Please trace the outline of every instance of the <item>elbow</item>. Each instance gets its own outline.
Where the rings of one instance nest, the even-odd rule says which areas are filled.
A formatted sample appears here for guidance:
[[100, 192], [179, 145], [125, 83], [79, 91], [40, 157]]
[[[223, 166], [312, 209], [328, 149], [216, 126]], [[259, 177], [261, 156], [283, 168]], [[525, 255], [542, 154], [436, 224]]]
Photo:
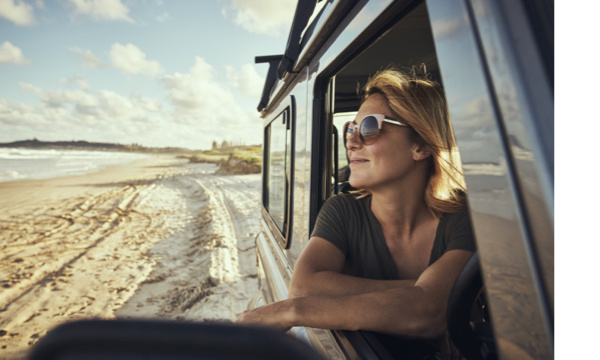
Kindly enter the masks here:
[[317, 273], [311, 273], [313, 274], [302, 276], [296, 276], [295, 273], [292, 277], [288, 290], [288, 297], [290, 298], [310, 296], [321, 295], [323, 294], [323, 290], [321, 286], [319, 286], [319, 279], [314, 275]]
[[320, 295], [321, 293], [314, 287], [308, 286], [301, 284], [296, 283], [298, 282], [291, 282], [288, 291], [288, 296], [289, 298], [293, 298], [311, 296]]
[[296, 286], [292, 283], [291, 283], [288, 290], [288, 298], [292, 298], [304, 296], [302, 294], [302, 291]]
[[405, 289], [413, 292], [411, 297], [403, 299], [401, 303], [402, 310], [393, 314], [396, 316], [388, 316], [386, 322], [392, 332], [397, 335], [409, 336], [418, 338], [431, 339], [438, 339], [444, 336], [446, 332], [446, 308], [445, 304], [429, 294], [419, 287], [414, 287], [411, 289]]
[[307, 287], [302, 285], [301, 282], [296, 279], [292, 278], [288, 291], [288, 297], [291, 298], [302, 297], [311, 295], [310, 291]]
[[446, 308], [433, 303], [425, 302], [419, 305], [419, 308], [415, 313], [417, 316], [414, 318], [412, 334], [419, 337], [431, 339], [440, 339], [446, 332], [447, 327], [446, 322]]

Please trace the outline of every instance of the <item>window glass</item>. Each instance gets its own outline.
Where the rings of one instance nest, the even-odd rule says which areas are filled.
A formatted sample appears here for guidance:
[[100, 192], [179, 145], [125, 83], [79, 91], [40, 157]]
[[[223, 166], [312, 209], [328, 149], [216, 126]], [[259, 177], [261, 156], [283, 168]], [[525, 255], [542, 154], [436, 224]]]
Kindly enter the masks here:
[[267, 136], [266, 142], [268, 150], [268, 157], [265, 177], [268, 189], [268, 196], [265, 200], [265, 206], [274, 221], [282, 233], [285, 233], [285, 229], [287, 201], [287, 180], [286, 171], [289, 167], [289, 149], [287, 129], [288, 117], [288, 112], [285, 111], [268, 125], [266, 132]]
[[337, 148], [338, 156], [337, 154], [338, 161], [337, 182], [340, 183], [347, 182], [349, 174], [348, 165], [348, 159], [346, 150], [344, 142], [344, 134], [342, 133], [344, 124], [349, 121], [354, 121], [356, 116], [357, 112], [345, 112], [341, 113], [335, 113], [333, 117], [333, 126], [337, 129], [338, 137]]

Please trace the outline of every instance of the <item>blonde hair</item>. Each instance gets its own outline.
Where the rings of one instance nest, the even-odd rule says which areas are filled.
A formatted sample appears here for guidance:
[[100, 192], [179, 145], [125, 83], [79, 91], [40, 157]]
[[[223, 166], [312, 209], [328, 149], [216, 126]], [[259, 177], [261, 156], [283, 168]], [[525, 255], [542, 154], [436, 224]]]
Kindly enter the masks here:
[[[413, 131], [413, 138], [417, 144], [427, 146], [432, 152], [429, 178], [425, 194], [425, 201], [436, 216], [445, 213], [457, 213], [465, 203], [465, 194], [466, 188], [461, 167], [461, 162], [452, 128], [445, 98], [440, 85], [434, 81], [414, 75], [408, 75], [393, 69], [387, 69], [379, 72], [369, 79], [364, 88], [363, 102], [370, 96], [377, 93], [384, 96], [390, 108], [399, 119], [410, 126]], [[365, 195], [369, 193], [362, 190], [358, 192]]]

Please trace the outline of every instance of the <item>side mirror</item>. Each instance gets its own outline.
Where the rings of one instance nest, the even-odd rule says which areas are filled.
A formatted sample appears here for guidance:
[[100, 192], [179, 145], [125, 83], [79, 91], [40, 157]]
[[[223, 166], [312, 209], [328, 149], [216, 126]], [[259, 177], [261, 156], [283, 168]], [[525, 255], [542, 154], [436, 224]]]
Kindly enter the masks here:
[[296, 360], [325, 359], [316, 350], [292, 336], [270, 328], [229, 324], [201, 323], [147, 320], [84, 320], [64, 324], [52, 330], [35, 344], [28, 359], [32, 360], [103, 359], [150, 359], [154, 360], [203, 359], [288, 359]]

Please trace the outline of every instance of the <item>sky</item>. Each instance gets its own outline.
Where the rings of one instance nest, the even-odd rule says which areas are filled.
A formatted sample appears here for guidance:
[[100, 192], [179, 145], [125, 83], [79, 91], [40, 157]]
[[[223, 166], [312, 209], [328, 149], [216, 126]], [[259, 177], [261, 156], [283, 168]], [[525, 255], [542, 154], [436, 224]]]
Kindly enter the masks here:
[[0, 0], [0, 143], [37, 138], [44, 141], [64, 141], [79, 140], [133, 144], [155, 147], [183, 147], [191, 149], [209, 149], [214, 141], [227, 141], [250, 145], [262, 143], [262, 123], [257, 108], [268, 68], [268, 64], [254, 64], [254, 56], [280, 54], [284, 52], [297, 0], [54, 0]]

